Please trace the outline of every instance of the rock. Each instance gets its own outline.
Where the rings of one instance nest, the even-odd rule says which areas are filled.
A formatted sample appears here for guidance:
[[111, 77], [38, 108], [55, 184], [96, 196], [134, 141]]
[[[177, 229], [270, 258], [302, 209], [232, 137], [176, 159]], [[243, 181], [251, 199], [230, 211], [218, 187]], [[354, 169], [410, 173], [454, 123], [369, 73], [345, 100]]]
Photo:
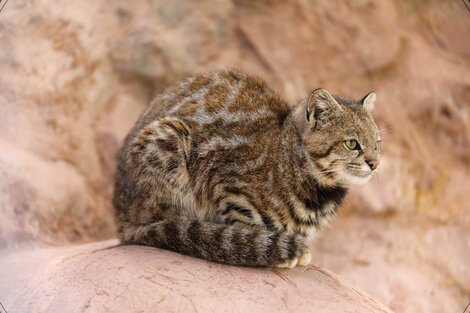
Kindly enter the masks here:
[[140, 1], [132, 5], [127, 2], [44, 0], [8, 1], [0, 14], [0, 248], [49, 243], [56, 246], [108, 239], [116, 237], [110, 200], [116, 153], [125, 135], [149, 100], [174, 81], [192, 72], [237, 67], [263, 77], [292, 104], [315, 88], [324, 87], [338, 94], [358, 98], [373, 89], [379, 96], [375, 113], [382, 135], [383, 168], [367, 186], [352, 189], [341, 211], [341, 219], [318, 243], [314, 260], [352, 281], [385, 304], [400, 313], [440, 313], [448, 307], [453, 311], [463, 311], [470, 292], [470, 279], [467, 272], [470, 226], [470, 211], [468, 207], [470, 184], [470, 40], [464, 40], [470, 21], [464, 1], [427, 1], [369, 0], [339, 1], [221, 0], [215, 5], [210, 1]]
[[99, 203], [99, 198], [73, 166], [63, 161], [49, 161], [21, 149], [0, 139], [0, 203], [0, 213], [2, 217], [0, 224], [0, 248], [11, 247], [23, 242], [39, 239], [44, 242], [66, 243], [93, 239], [114, 231], [114, 224], [109, 218], [109, 211], [101, 210]]
[[383, 313], [391, 313], [390, 310], [330, 272], [316, 266], [298, 267], [292, 270], [244, 268], [221, 265], [154, 248], [138, 246], [116, 246], [117, 240], [65, 248], [46, 248], [0, 253], [0, 289], [1, 301], [8, 312], [145, 312], [280, 312]]
[[470, 232], [470, 227], [453, 224], [429, 225], [424, 221], [415, 219], [415, 223], [411, 224], [401, 218], [399, 214], [390, 214], [384, 219], [362, 216], [347, 216], [333, 224], [333, 230], [327, 233], [311, 249], [313, 262], [327, 268], [348, 279], [396, 312], [456, 312], [463, 311], [468, 302], [468, 290], [470, 290], [470, 273], [467, 268], [470, 263], [470, 236], [461, 236]]

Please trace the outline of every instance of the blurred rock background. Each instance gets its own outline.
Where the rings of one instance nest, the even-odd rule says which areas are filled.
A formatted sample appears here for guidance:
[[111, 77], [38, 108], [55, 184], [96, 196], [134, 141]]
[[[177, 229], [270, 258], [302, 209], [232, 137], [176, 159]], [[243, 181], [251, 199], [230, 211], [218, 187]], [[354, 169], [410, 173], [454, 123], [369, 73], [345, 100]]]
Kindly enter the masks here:
[[462, 312], [470, 298], [470, 13], [463, 1], [415, 0], [357, 0], [343, 1], [307, 0], [121, 1], [85, 1], [15, 0], [7, 3], [0, 16], [0, 248], [7, 249], [27, 246], [54, 245], [61, 246], [116, 237], [110, 200], [116, 153], [125, 135], [150, 99], [170, 84], [193, 72], [232, 67], [237, 67], [264, 78], [292, 104], [320, 86], [340, 95], [359, 98], [372, 89], [379, 95], [375, 115], [383, 134], [383, 168], [368, 186], [354, 188], [336, 222], [314, 246], [314, 262], [340, 274], [397, 312]]

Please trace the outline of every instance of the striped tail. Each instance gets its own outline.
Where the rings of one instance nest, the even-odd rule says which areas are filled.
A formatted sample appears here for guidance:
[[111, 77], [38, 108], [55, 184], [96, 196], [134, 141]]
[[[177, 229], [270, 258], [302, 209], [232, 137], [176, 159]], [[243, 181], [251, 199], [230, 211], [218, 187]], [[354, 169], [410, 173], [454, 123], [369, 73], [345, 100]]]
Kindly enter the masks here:
[[[169, 221], [165, 220], [144, 226], [135, 226], [124, 231], [122, 243], [144, 245], [163, 248], [187, 255], [225, 264], [244, 266], [255, 266], [266, 267], [271, 266], [294, 267], [299, 259], [299, 265], [305, 265], [310, 262], [310, 254], [301, 238], [297, 235], [284, 232], [278, 232], [235, 225], [218, 224], [196, 220], [189, 220], [182, 219]], [[304, 257], [307, 252], [308, 260]]]

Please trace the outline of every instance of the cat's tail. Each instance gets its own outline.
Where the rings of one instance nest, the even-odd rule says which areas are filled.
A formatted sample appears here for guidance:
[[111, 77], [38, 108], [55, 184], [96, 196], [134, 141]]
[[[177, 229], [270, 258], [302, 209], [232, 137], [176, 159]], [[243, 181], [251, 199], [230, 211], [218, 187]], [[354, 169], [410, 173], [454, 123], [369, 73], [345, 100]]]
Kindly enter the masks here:
[[148, 225], [127, 227], [121, 232], [122, 242], [126, 244], [138, 244], [162, 248], [220, 263], [244, 266], [262, 266], [293, 267], [297, 265], [307, 265], [310, 261], [310, 253], [303, 241], [298, 235], [284, 232], [276, 232], [268, 230], [232, 225], [218, 224], [196, 220], [179, 219], [170, 221], [164, 220]]

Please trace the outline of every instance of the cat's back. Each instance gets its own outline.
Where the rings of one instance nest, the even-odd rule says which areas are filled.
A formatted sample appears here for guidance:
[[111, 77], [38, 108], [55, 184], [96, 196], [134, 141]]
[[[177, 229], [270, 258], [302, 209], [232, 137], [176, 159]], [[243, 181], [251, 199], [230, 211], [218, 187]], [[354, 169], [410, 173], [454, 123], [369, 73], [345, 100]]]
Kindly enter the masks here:
[[219, 130], [223, 132], [235, 131], [241, 135], [246, 135], [255, 131], [260, 132], [264, 129], [269, 130], [279, 128], [283, 123], [290, 110], [288, 104], [269, 88], [265, 82], [261, 79], [237, 70], [229, 70], [227, 71], [218, 71], [195, 75], [186, 79], [172, 87], [168, 88], [164, 93], [153, 101], [141, 118], [141, 124], [145, 125], [156, 119], [168, 117], [177, 118], [187, 123], [190, 128], [196, 131], [212, 131]]

